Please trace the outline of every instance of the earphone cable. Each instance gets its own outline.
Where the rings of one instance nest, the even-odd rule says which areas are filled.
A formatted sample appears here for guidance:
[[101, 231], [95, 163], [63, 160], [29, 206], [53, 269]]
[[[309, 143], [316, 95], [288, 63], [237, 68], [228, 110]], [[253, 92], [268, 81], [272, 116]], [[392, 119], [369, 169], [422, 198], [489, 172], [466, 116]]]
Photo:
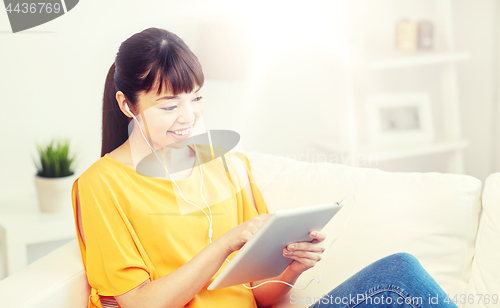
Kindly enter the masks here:
[[[244, 284], [242, 284], [245, 288], [250, 289], [254, 289], [268, 283], [275, 282], [282, 283], [294, 288], [301, 290], [307, 288], [311, 283], [313, 281], [320, 283], [330, 252], [332, 246], [335, 241], [340, 237], [344, 230], [348, 222], [354, 208], [356, 201], [356, 196], [352, 193], [347, 193], [338, 204], [342, 204], [345, 199], [348, 195], [352, 195], [354, 197], [354, 201], [352, 207], [341, 231], [338, 235], [330, 244], [328, 248], [325, 260], [318, 279], [314, 278], [309, 281], [305, 287], [301, 288], [296, 287], [288, 282], [277, 280], [269, 280], [259, 284], [257, 286], [249, 287]], [[197, 149], [196, 144], [194, 144], [197, 158], [201, 175], [200, 193], [202, 198], [207, 206], [209, 210], [210, 216], [199, 206], [189, 201], [183, 196], [182, 192], [176, 182], [171, 178], [174, 183], [179, 191], [183, 199], [187, 202], [193, 205], [199, 209], [205, 214], [208, 219], [209, 223], [209, 242], [212, 243], [212, 237], [213, 233], [212, 228], [212, 214], [211, 209], [204, 197], [202, 191], [203, 179], [204, 181], [203, 173], [201, 167], [201, 161], [200, 161]], [[168, 174], [170, 177], [170, 174], [165, 166], [161, 161], [153, 147], [150, 145], [141, 129], [138, 121], [135, 116], [131, 113], [134, 119], [137, 121], [139, 129], [144, 139]], [[230, 263], [227, 257], [226, 262]]]
[[[183, 196], [182, 192], [176, 182], [171, 177], [172, 181], [176, 186], [180, 193], [182, 198], [187, 202], [193, 205], [199, 209], [207, 216], [209, 223], [209, 235], [208, 233], [210, 243], [212, 243], [212, 215], [210, 207], [206, 201], [202, 193], [203, 173], [201, 167], [201, 162], [200, 162], [197, 149], [196, 144], [194, 144], [195, 148], [195, 150], [198, 161], [200, 172], [202, 176], [202, 179], [200, 187], [200, 192], [204, 201], [209, 209], [210, 213], [210, 217], [201, 207], [189, 201]], [[170, 174], [165, 166], [161, 161], [153, 147], [150, 145], [141, 129], [139, 122], [133, 114], [131, 113], [133, 117], [137, 122], [141, 134], [148, 145], [152, 150], [155, 155], [158, 159], [160, 163], [164, 168], [169, 176], [170, 178]]]

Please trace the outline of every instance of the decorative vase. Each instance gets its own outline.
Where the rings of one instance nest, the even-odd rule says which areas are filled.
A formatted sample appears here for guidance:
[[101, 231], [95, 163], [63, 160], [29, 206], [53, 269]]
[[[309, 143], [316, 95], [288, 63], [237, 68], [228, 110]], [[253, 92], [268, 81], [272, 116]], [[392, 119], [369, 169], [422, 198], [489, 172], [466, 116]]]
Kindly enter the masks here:
[[417, 24], [413, 22], [406, 19], [403, 19], [397, 23], [396, 36], [396, 45], [397, 49], [405, 51], [412, 51], [416, 50], [417, 46], [417, 37], [418, 31]]
[[429, 21], [420, 21], [418, 24], [418, 48], [421, 49], [432, 49], [433, 47], [433, 24]]
[[73, 175], [62, 177], [41, 177], [35, 174], [35, 183], [41, 212], [60, 213], [66, 213], [73, 212], [71, 196], [71, 192], [72, 186], [78, 175], [74, 174]]

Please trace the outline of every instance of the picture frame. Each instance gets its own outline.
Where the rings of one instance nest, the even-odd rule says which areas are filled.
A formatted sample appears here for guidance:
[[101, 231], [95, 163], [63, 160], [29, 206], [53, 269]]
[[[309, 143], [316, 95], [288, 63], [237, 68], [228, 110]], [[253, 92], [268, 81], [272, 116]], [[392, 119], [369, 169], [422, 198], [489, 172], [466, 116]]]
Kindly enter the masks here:
[[407, 92], [403, 93], [393, 93], [368, 96], [366, 102], [368, 115], [370, 143], [378, 145], [391, 145], [421, 143], [432, 142], [435, 138], [429, 95], [424, 92]]

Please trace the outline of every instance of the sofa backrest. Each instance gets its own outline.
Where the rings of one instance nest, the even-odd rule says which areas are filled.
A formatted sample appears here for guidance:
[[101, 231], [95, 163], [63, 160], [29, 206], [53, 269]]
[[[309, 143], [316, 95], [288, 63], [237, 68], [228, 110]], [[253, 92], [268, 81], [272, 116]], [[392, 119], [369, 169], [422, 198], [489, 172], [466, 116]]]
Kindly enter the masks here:
[[[276, 307], [308, 307], [307, 299], [318, 298], [373, 261], [396, 252], [408, 252], [417, 257], [423, 266], [449, 294], [459, 294], [467, 292], [480, 211], [481, 183], [478, 179], [464, 175], [436, 173], [391, 173], [376, 169], [360, 168], [328, 163], [309, 163], [256, 152], [245, 152], [250, 161], [255, 182], [261, 191], [270, 211], [328, 202], [339, 201], [346, 193], [355, 193], [357, 201], [352, 209], [352, 196], [347, 197], [345, 206], [325, 228], [328, 244], [339, 234], [351, 210], [351, 216], [341, 236], [333, 245], [320, 284], [313, 283], [305, 290], [291, 289], [296, 300], [303, 299], [305, 304], [291, 304], [288, 295]], [[90, 290], [80, 255], [78, 244], [75, 239], [28, 266], [24, 269], [0, 281], [0, 297], [4, 307], [68, 307], [87, 308]], [[318, 278], [324, 259], [318, 265], [304, 273], [295, 284], [302, 288], [313, 278]]]
[[[481, 206], [481, 181], [471, 176], [431, 172], [426, 173], [412, 172], [386, 172], [378, 169], [355, 167], [324, 162], [311, 163], [257, 152], [244, 152], [249, 159], [255, 181], [262, 193], [270, 212], [282, 209], [338, 201], [347, 193], [355, 193], [357, 201], [353, 209], [353, 196], [347, 196], [346, 204], [325, 228], [327, 235], [326, 246], [339, 235], [351, 210], [352, 214], [341, 237], [333, 244], [320, 285], [313, 281], [307, 290], [292, 289], [289, 295], [294, 294], [294, 298], [284, 297], [277, 307], [308, 307], [314, 297], [319, 298], [364, 267], [382, 257], [399, 252], [412, 253], [448, 294], [466, 294], [468, 285]], [[296, 283], [296, 287], [304, 287], [313, 277], [318, 279], [325, 257], [315, 267], [305, 272]]]

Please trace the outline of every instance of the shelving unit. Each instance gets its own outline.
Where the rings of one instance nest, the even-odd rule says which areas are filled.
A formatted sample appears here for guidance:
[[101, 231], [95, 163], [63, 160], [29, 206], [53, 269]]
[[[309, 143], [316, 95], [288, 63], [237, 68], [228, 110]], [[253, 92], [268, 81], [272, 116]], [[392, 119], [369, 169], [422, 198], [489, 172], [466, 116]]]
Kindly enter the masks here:
[[369, 61], [366, 65], [368, 69], [376, 70], [385, 69], [401, 68], [406, 67], [451, 63], [455, 63], [459, 61], [467, 60], [470, 56], [467, 52], [439, 51], [420, 51], [412, 53], [394, 52], [390, 53], [385, 56], [378, 57]]
[[[346, 154], [352, 157], [367, 156], [375, 152], [379, 161], [389, 161], [397, 159], [444, 153], [448, 153], [447, 172], [456, 173], [464, 173], [464, 166], [463, 151], [470, 145], [462, 136], [456, 66], [460, 61], [464, 61], [470, 58], [469, 52], [455, 50], [452, 17], [452, 0], [437, 0], [437, 7], [440, 11], [445, 38], [444, 45], [445, 49], [428, 51], [402, 52], [394, 50], [376, 53], [372, 51], [361, 59], [346, 59], [344, 70], [347, 82], [345, 114], [343, 114], [346, 121], [344, 125], [348, 132], [348, 141], [341, 144], [318, 145], [325, 151]], [[399, 68], [413, 68], [432, 65], [439, 67], [440, 75], [442, 101], [434, 103], [441, 103], [444, 117], [438, 120], [442, 121], [444, 125], [444, 133], [435, 140], [427, 143], [402, 144], [391, 146], [375, 146], [360, 144], [357, 130], [359, 121], [358, 116], [359, 106], [354, 88], [356, 81], [354, 77], [353, 68], [370, 71], [392, 70], [396, 75]], [[353, 159], [348, 162], [355, 167], [358, 163], [357, 159]]]
[[465, 149], [468, 145], [468, 141], [463, 139], [461, 140], [440, 140], [429, 143], [416, 144], [410, 145], [395, 146], [390, 148], [384, 147], [377, 148], [373, 147], [365, 148], [361, 148], [361, 152], [376, 152], [378, 157], [378, 161], [388, 161], [394, 159], [398, 159], [417, 156], [435, 154], [439, 153]]

